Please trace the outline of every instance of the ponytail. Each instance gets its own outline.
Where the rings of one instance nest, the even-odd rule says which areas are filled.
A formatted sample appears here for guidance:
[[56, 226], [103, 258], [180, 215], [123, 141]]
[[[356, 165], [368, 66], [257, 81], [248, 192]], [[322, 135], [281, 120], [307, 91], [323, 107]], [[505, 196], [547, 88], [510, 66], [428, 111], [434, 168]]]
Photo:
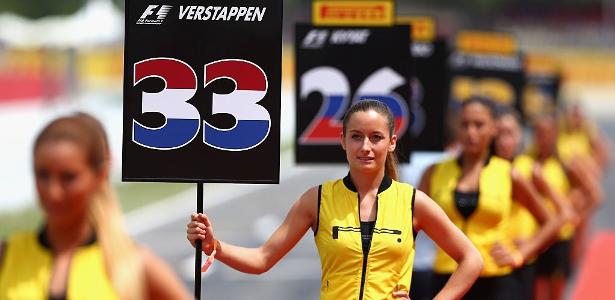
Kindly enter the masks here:
[[102, 250], [105, 262], [106, 268], [112, 284], [120, 299], [124, 300], [135, 299], [145, 299], [145, 292], [143, 262], [139, 255], [139, 251], [138, 247], [131, 238], [127, 235], [123, 225], [121, 210], [115, 194], [109, 183], [106, 181], [90, 202], [88, 208], [89, 217], [93, 225]]
[[387, 156], [385, 164], [385, 174], [389, 176], [391, 178], [396, 181], [398, 180], [398, 176], [397, 165], [398, 161], [397, 156], [395, 151], [387, 153]]

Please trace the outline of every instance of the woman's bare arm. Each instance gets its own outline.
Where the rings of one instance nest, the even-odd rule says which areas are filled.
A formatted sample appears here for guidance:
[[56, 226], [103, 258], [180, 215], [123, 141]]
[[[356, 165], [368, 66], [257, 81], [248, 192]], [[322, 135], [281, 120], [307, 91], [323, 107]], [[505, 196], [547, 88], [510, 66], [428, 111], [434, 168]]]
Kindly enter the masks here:
[[579, 215], [583, 218], [589, 217], [598, 206], [602, 203], [604, 196], [598, 175], [594, 174], [583, 162], [582, 158], [575, 158], [566, 167], [567, 174], [572, 184], [576, 187], [581, 190], [584, 200], [583, 204], [580, 208]]
[[193, 220], [188, 226], [188, 239], [194, 246], [194, 242], [197, 238], [203, 240], [203, 248], [206, 253], [211, 253], [216, 248], [216, 259], [237, 270], [245, 273], [256, 274], [260, 274], [267, 271], [295, 246], [309, 228], [314, 226], [317, 214], [317, 187], [314, 187], [304, 193], [293, 205], [284, 221], [264, 244], [257, 248], [249, 248], [233, 245], [216, 240], [211, 223], [208, 217], [204, 215], [193, 215]]
[[430, 191], [431, 177], [434, 171], [435, 167], [435, 165], [431, 165], [424, 171], [421, 177], [420, 182], [418, 188], [420, 190], [427, 194], [429, 194]]
[[415, 231], [422, 230], [442, 249], [452, 258], [458, 263], [458, 268], [452, 275], [442, 290], [438, 293], [434, 299], [460, 299], [470, 288], [480, 273], [483, 267], [483, 261], [478, 251], [469, 239], [465, 236], [463, 232], [453, 224], [444, 212], [431, 198], [421, 191], [417, 190], [414, 209], [414, 227]]
[[537, 165], [532, 171], [532, 184], [541, 195], [549, 199], [554, 204], [556, 209], [559, 213], [557, 215], [562, 223], [569, 222], [578, 223], [578, 216], [572, 203], [567, 195], [563, 195], [555, 191], [547, 182], [542, 175], [541, 168]]
[[158, 299], [162, 300], [167, 299], [193, 299], [183, 284], [174, 272], [169, 265], [148, 249], [142, 249], [140, 253], [144, 263], [144, 276], [147, 295], [146, 299]]
[[512, 175], [513, 187], [513, 198], [529, 210], [540, 225], [539, 229], [534, 236], [523, 244], [519, 251], [524, 261], [533, 256], [550, 245], [556, 239], [558, 231], [566, 220], [562, 218], [558, 218], [551, 214], [549, 214], [547, 209], [535, 188], [517, 172], [513, 169]]
[[613, 144], [609, 137], [603, 133], [600, 129], [596, 128], [595, 134], [590, 136], [590, 142], [599, 167], [600, 167], [602, 172], [604, 173], [608, 167], [609, 167], [613, 160], [611, 153], [613, 149]]

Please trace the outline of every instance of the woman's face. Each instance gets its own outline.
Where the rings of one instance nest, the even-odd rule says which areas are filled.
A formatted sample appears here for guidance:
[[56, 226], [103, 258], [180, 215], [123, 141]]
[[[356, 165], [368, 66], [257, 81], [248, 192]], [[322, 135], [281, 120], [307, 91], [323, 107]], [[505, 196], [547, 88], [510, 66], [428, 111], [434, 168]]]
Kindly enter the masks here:
[[345, 151], [350, 168], [362, 172], [378, 172], [383, 170], [388, 153], [394, 151], [396, 145], [397, 135], [390, 135], [386, 117], [377, 112], [372, 110], [366, 111], [359, 111], [352, 114], [348, 120], [345, 133], [342, 133], [341, 140], [342, 146]]
[[571, 107], [569, 112], [570, 120], [570, 126], [574, 129], [578, 129], [582, 127], [584, 121], [583, 119], [583, 115], [581, 109], [578, 104], [576, 104]]
[[534, 142], [537, 148], [537, 150], [541, 156], [549, 156], [554, 153], [557, 137], [557, 130], [556, 125], [554, 120], [547, 118], [543, 118], [535, 121], [534, 126]]
[[514, 157], [520, 145], [522, 137], [522, 132], [520, 127], [518, 123], [513, 115], [507, 114], [498, 119], [498, 134], [496, 140], [496, 154], [501, 157], [508, 160], [512, 160]]
[[460, 143], [463, 145], [463, 152], [474, 154], [479, 154], [487, 150], [496, 133], [496, 127], [494, 118], [488, 108], [479, 103], [473, 103], [463, 107], [460, 115], [458, 135]]
[[67, 223], [84, 218], [86, 214], [89, 201], [101, 184], [103, 176], [88, 164], [85, 151], [74, 143], [69, 141], [58, 141], [56, 142], [45, 142], [39, 145], [34, 154], [34, 166], [36, 186], [41, 204], [46, 213], [49, 222]]

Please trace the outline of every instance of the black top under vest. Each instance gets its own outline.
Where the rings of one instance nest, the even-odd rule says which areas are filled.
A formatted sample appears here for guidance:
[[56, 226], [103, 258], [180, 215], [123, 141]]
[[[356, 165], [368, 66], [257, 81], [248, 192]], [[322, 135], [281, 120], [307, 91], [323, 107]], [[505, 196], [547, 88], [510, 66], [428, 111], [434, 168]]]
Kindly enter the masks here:
[[370, 247], [373, 234], [373, 229], [374, 231], [376, 221], [362, 221], [360, 222], [361, 226], [361, 232], [362, 248], [364, 255], [368, 255]]
[[[474, 213], [478, 206], [479, 196], [479, 191], [464, 192], [456, 190], [454, 192], [454, 198], [455, 204], [458, 210], [463, 217], [467, 219]], [[491, 156], [490, 152], [483, 163], [483, 167], [489, 164]], [[457, 163], [461, 169], [462, 165], [462, 157], [457, 158]]]
[[467, 192], [463, 192], [456, 190], [454, 192], [454, 197], [456, 206], [461, 215], [467, 220], [474, 212], [478, 208], [479, 191]]

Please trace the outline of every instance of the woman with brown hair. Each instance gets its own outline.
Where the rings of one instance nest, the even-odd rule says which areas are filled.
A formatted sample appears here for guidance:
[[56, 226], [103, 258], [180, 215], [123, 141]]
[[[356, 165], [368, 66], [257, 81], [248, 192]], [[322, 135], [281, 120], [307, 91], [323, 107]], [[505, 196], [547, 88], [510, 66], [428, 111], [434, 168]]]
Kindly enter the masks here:
[[35, 181], [40, 203], [45, 215], [44, 226], [37, 232], [14, 233], [0, 246], [0, 299], [118, 299], [129, 300], [152, 299], [190, 299], [188, 292], [166, 264], [150, 251], [139, 246], [129, 237], [123, 228], [120, 208], [109, 181], [110, 153], [108, 142], [103, 128], [99, 122], [88, 114], [78, 113], [56, 119], [47, 125], [36, 138], [33, 151]]
[[267, 271], [289, 252], [309, 229], [313, 229], [315, 242], [320, 255], [322, 271], [320, 299], [408, 299], [414, 254], [414, 234], [422, 229], [459, 264], [447, 285], [441, 289], [435, 299], [458, 299], [469, 289], [482, 267], [482, 262], [476, 250], [462, 233], [450, 222], [446, 216], [430, 198], [410, 185], [397, 181], [395, 150], [397, 137], [394, 133], [394, 118], [387, 105], [375, 100], [363, 100], [354, 104], [346, 113], [340, 138], [349, 166], [349, 173], [345, 178], [326, 182], [307, 191], [294, 203], [283, 223], [261, 247], [247, 248], [228, 244], [217, 239], [210, 219], [205, 214], [193, 214], [187, 230], [187, 238], [193, 246], [198, 239], [203, 241], [203, 251], [231, 267], [244, 273], [259, 274]]
[[[572, 193], [561, 189], [564, 178], [562, 178], [563, 172], [557, 161], [552, 159], [548, 155], [539, 157], [534, 153], [522, 153], [522, 141], [523, 135], [521, 121], [517, 112], [509, 108], [501, 110], [498, 114], [498, 136], [496, 140], [496, 154], [500, 157], [511, 162], [513, 169], [522, 177], [529, 181], [544, 198], [545, 204], [550, 208], [550, 213], [558, 218], [561, 222], [570, 221], [572, 224], [566, 224], [560, 231], [560, 235], [568, 235], [573, 224], [577, 222], [578, 217], [571, 203]], [[517, 200], [512, 205], [508, 232], [515, 247], [519, 250], [535, 234], [538, 228], [538, 223], [532, 214], [522, 205]], [[542, 257], [545, 253], [529, 258], [523, 266], [514, 270], [513, 274], [519, 282], [522, 299], [534, 299], [534, 287], [537, 267], [542, 268], [543, 261], [536, 257]], [[537, 135], [546, 142], [543, 146], [549, 147], [549, 137], [542, 133]], [[539, 119], [544, 118], [540, 115]]]
[[[518, 173], [513, 171], [510, 162], [493, 155], [494, 140], [497, 132], [495, 107], [491, 101], [481, 98], [471, 98], [463, 103], [459, 115], [458, 138], [462, 148], [459, 157], [443, 161], [428, 168], [422, 177], [420, 188], [425, 190], [444, 211], [457, 227], [462, 230], [479, 250], [485, 263], [479, 278], [463, 299], [520, 299], [517, 281], [511, 274], [513, 269], [522, 266], [524, 262], [546, 246], [554, 237], [560, 225], [556, 219], [550, 216], [534, 190]], [[507, 232], [513, 201], [517, 201], [532, 213], [540, 225], [535, 235], [516, 250]], [[458, 264], [441, 249], [438, 249], [434, 264], [435, 280], [434, 285], [436, 290], [447, 282]]]

